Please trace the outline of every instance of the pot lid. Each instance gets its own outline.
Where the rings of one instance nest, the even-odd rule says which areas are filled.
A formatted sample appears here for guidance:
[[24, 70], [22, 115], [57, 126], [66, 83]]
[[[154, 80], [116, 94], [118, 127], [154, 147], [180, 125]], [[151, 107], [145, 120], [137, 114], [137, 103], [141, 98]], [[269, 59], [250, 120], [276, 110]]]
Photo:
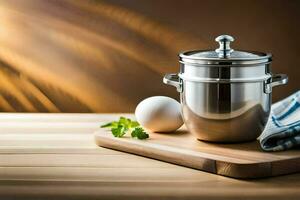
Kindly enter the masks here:
[[214, 40], [219, 43], [219, 48], [212, 50], [200, 50], [190, 51], [184, 52], [179, 55], [181, 62], [186, 63], [194, 64], [209, 65], [245, 65], [254, 64], [267, 63], [271, 61], [271, 54], [253, 51], [249, 51], [235, 50], [230, 47], [230, 43], [234, 41], [233, 37], [229, 35], [220, 35]]

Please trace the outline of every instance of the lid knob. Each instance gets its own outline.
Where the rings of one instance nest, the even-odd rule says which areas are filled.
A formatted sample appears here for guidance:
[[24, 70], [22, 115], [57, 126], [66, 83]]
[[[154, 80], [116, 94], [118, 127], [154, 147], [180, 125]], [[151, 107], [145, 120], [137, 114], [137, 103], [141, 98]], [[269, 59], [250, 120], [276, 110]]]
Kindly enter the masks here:
[[222, 35], [218, 36], [215, 40], [217, 42], [219, 42], [219, 48], [215, 50], [218, 55], [219, 58], [226, 58], [230, 57], [230, 55], [234, 50], [230, 48], [230, 42], [233, 42], [234, 40], [234, 38], [232, 36], [228, 35]]

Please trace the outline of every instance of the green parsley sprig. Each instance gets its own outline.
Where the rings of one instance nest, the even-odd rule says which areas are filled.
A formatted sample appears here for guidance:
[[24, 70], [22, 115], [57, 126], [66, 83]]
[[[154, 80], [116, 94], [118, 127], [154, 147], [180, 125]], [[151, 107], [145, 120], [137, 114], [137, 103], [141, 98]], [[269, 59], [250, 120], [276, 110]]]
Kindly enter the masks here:
[[131, 137], [136, 138], [141, 140], [149, 138], [149, 136], [139, 124], [137, 121], [132, 121], [131, 119], [123, 117], [121, 117], [120, 116], [119, 121], [116, 121], [110, 122], [101, 126], [101, 128], [111, 128], [111, 131], [114, 136], [114, 137], [118, 137], [120, 138], [124, 136], [125, 134], [130, 132], [131, 133]]

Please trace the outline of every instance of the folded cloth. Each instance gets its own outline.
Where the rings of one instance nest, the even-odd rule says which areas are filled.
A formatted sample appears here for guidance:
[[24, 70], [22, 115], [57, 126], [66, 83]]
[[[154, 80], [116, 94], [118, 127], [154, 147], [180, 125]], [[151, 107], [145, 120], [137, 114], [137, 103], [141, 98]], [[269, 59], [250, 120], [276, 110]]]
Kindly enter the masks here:
[[300, 145], [300, 90], [290, 96], [272, 105], [271, 110], [271, 114], [265, 129], [260, 137], [260, 143], [263, 150], [268, 151], [280, 151], [288, 149]]

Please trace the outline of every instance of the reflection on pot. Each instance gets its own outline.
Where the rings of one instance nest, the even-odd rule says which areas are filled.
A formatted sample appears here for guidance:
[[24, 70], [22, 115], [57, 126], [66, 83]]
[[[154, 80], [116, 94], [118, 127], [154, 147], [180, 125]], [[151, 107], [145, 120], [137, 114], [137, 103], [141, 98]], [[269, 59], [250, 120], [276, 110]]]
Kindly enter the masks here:
[[235, 83], [227, 84], [207, 83], [185, 82], [185, 87], [181, 97], [183, 117], [187, 127], [198, 139], [203, 140], [217, 142], [238, 142], [254, 140], [261, 134], [267, 122], [270, 111], [270, 95], [263, 93], [263, 83]]
[[263, 110], [261, 105], [257, 104], [242, 114], [234, 118], [221, 120], [204, 118], [194, 113], [187, 105], [183, 105], [183, 113], [186, 125], [191, 133], [193, 133], [198, 139], [206, 141], [221, 142], [239, 142], [250, 141], [256, 139], [260, 135], [264, 128], [268, 120], [269, 112], [266, 112]]

